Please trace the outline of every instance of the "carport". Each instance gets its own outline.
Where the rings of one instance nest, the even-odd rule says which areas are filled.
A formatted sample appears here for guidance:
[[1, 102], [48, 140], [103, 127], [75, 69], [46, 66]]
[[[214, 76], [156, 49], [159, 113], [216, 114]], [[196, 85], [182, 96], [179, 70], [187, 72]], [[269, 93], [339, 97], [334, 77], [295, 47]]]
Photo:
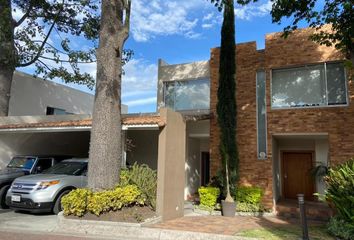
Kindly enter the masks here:
[[[91, 119], [89, 115], [72, 115], [70, 116], [42, 116], [20, 117], [8, 117], [0, 119], [0, 169], [6, 166], [10, 159], [16, 155], [65, 155], [79, 157], [88, 157], [91, 125]], [[130, 115], [124, 117], [122, 129], [123, 141], [127, 138], [132, 142], [133, 147], [127, 154], [123, 152], [124, 160], [123, 164], [125, 164], [126, 158], [131, 159], [127, 162], [131, 164], [135, 162], [148, 164], [152, 169], [157, 169], [157, 156], [159, 128], [165, 124], [155, 115]], [[123, 150], [127, 150], [125, 146]]]
[[[122, 130], [123, 144], [126, 137], [130, 138], [135, 146], [134, 153], [128, 153], [127, 162], [132, 163], [136, 160], [140, 163], [146, 163], [158, 171], [157, 196], [157, 213], [165, 220], [183, 216], [184, 198], [185, 162], [186, 154], [186, 124], [182, 115], [167, 109], [160, 109], [160, 113], [153, 115], [123, 115]], [[0, 168], [4, 168], [10, 160], [12, 156], [19, 155], [49, 155], [47, 154], [71, 155], [79, 157], [87, 157], [89, 149], [90, 133], [92, 122], [91, 116], [87, 115], [56, 115], [52, 116], [4, 117], [0, 117]]]

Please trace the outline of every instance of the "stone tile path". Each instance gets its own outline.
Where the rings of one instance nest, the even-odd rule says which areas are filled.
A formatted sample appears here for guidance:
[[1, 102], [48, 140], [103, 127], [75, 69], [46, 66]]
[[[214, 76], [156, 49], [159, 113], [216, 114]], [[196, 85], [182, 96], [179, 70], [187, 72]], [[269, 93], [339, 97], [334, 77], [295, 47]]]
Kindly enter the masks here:
[[[299, 220], [295, 219], [290, 219], [274, 217], [257, 217], [239, 216], [233, 217], [211, 216], [188, 216], [176, 219], [153, 225], [151, 227], [167, 229], [188, 231], [209, 233], [229, 235], [234, 235], [239, 232], [244, 230], [260, 228], [265, 227], [284, 227], [295, 224], [300, 225]], [[317, 225], [321, 223], [312, 221], [308, 225]]]

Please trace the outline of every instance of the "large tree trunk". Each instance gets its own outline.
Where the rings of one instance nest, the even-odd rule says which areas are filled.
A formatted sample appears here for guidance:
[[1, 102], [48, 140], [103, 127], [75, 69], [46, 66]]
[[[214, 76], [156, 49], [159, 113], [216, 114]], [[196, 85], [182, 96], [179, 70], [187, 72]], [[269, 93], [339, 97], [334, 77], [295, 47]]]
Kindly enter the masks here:
[[91, 134], [90, 151], [88, 178], [88, 184], [91, 189], [96, 190], [111, 188], [118, 184], [121, 164], [122, 151], [121, 148], [121, 79], [122, 67], [121, 60], [123, 45], [126, 38], [124, 27], [122, 24], [124, 10], [122, 1], [118, 0], [102, 0], [101, 26], [99, 41], [99, 47], [97, 50], [97, 77], [95, 99]]
[[14, 30], [12, 17], [11, 10], [11, 0], [0, 0], [0, 116], [7, 116], [8, 112], [9, 103], [11, 86], [13, 75], [15, 68], [15, 60], [14, 37]]

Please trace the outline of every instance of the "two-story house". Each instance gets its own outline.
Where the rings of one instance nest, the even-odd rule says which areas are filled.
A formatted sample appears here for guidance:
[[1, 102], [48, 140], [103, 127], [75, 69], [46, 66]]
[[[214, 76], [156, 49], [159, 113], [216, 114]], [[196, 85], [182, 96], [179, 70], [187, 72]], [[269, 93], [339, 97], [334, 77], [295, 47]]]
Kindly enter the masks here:
[[[257, 50], [256, 41], [236, 45], [236, 57], [237, 141], [239, 153], [239, 164], [240, 184], [258, 186], [264, 190], [263, 204], [274, 211], [282, 200], [296, 198], [296, 193], [304, 193], [307, 200], [315, 200], [312, 193], [324, 191], [324, 183], [318, 178], [312, 178], [310, 171], [318, 164], [334, 166], [354, 156], [354, 107], [351, 102], [354, 97], [354, 87], [343, 64], [343, 56], [333, 48], [316, 44], [308, 38], [313, 30], [303, 29], [297, 31], [286, 39], [282, 38], [280, 33], [266, 35], [265, 49]], [[184, 200], [194, 196], [200, 186], [207, 184], [221, 166], [219, 151], [219, 134], [216, 111], [219, 61], [219, 48], [213, 48], [209, 61], [170, 65], [159, 59], [158, 70], [157, 104], [159, 110], [156, 114], [123, 116], [124, 137], [132, 140], [132, 150], [127, 152], [127, 163], [135, 162], [146, 163], [158, 171], [158, 182], [157, 211], [165, 220], [183, 215]], [[34, 117], [12, 117], [0, 118], [0, 156], [9, 156], [20, 153], [26, 153], [39, 145], [35, 150], [43, 154], [50, 144], [57, 146], [55, 150], [61, 153], [77, 152], [83, 154], [88, 152], [91, 123], [91, 117]]]
[[[239, 153], [239, 164], [240, 184], [258, 186], [264, 190], [263, 205], [274, 210], [278, 202], [285, 199], [296, 199], [296, 194], [304, 192], [306, 200], [315, 200], [313, 193], [318, 192], [323, 193], [325, 186], [321, 178], [312, 177], [311, 170], [318, 164], [333, 166], [343, 162], [354, 156], [354, 131], [352, 127], [354, 122], [353, 85], [343, 63], [343, 56], [333, 48], [317, 44], [308, 39], [313, 29], [300, 29], [286, 39], [282, 38], [281, 33], [267, 34], [264, 50], [257, 50], [256, 42], [237, 44], [236, 51], [237, 142]], [[185, 64], [169, 65], [162, 61], [159, 62], [159, 79], [158, 106], [165, 106], [181, 113], [186, 121], [186, 136], [187, 140], [185, 168], [185, 197], [193, 195], [199, 186], [206, 184], [221, 166], [219, 151], [219, 134], [216, 111], [219, 61], [219, 49], [215, 48], [211, 50], [210, 61]]]

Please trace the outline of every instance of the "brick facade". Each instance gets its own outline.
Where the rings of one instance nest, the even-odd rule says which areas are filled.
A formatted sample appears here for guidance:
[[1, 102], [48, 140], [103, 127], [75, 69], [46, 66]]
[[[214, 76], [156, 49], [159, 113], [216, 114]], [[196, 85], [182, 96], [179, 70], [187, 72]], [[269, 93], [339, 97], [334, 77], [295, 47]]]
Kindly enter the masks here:
[[[266, 36], [265, 50], [256, 50], [256, 42], [241, 43], [236, 45], [236, 61], [237, 71], [236, 75], [237, 121], [237, 141], [239, 152], [240, 166], [240, 184], [261, 186], [265, 192], [263, 203], [268, 207], [273, 207], [272, 140], [274, 134], [285, 133], [328, 133], [329, 151], [329, 161], [331, 165], [340, 163], [354, 156], [354, 104], [349, 104], [354, 98], [354, 86], [350, 80], [348, 84], [348, 92], [349, 106], [341, 107], [326, 107], [295, 109], [282, 109], [272, 110], [270, 106], [271, 100], [270, 91], [271, 73], [272, 69], [304, 65], [329, 61], [341, 60], [342, 56], [335, 49], [313, 43], [307, 38], [313, 30], [309, 29], [302, 29], [294, 33], [287, 39], [281, 38], [281, 33], [270, 34]], [[268, 152], [267, 160], [257, 160], [256, 95], [256, 70], [266, 70], [267, 130]], [[211, 50], [210, 66], [211, 90], [210, 98], [211, 102], [210, 107], [212, 115], [210, 123], [211, 176], [215, 175], [221, 164], [218, 148], [219, 138], [219, 133], [216, 116], [216, 110], [218, 79], [219, 49], [215, 48]]]

